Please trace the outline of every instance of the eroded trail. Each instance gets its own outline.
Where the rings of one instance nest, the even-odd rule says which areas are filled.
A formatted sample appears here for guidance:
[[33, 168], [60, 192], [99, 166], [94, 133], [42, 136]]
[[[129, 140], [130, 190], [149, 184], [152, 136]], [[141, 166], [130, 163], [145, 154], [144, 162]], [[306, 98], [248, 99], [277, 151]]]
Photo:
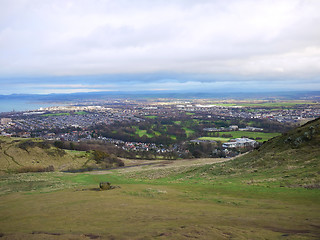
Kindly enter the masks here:
[[13, 146], [11, 145], [3, 151], [4, 155], [5, 155], [11, 159], [14, 163], [20, 166], [23, 166], [18, 162], [16, 161], [14, 157], [8, 154], [7, 151]]
[[[92, 174], [105, 174], [108, 172], [115, 170], [120, 173], [134, 172], [154, 170], [165, 169], [172, 169], [176, 168], [178, 169], [204, 165], [211, 164], [226, 162], [236, 158], [236, 157], [232, 158], [205, 158], [193, 159], [171, 160], [152, 160], [142, 161], [139, 164], [139, 160], [131, 160], [125, 159], [124, 161], [127, 166], [95, 171], [89, 172]], [[127, 164], [131, 164], [132, 165], [127, 165]]]
[[[5, 168], [2, 169], [0, 170], [5, 171], [9, 169], [12, 164], [20, 166], [22, 166], [19, 162], [15, 160], [15, 158], [8, 153], [9, 149], [13, 147], [13, 143], [11, 143], [7, 146], [3, 146], [3, 144], [0, 149], [2, 150], [3, 156], [3, 160], [4, 158], [6, 162], [6, 166], [0, 166]], [[3, 163], [4, 165], [4, 162]]]

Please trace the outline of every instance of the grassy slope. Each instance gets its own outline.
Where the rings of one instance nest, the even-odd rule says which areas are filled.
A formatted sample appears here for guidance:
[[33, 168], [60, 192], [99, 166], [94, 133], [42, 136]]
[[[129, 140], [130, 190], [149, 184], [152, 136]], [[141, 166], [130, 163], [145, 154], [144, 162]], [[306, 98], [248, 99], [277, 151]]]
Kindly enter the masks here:
[[[320, 178], [319, 174], [320, 164], [320, 118], [287, 133], [272, 139], [262, 145], [259, 149], [252, 152], [227, 163], [220, 164], [213, 166], [207, 166], [197, 169], [190, 170], [190, 174], [205, 174], [213, 177], [218, 175], [222, 177], [247, 179], [247, 181], [256, 184], [267, 186], [277, 185], [291, 187], [303, 186], [309, 188], [319, 188], [320, 184]], [[309, 133], [314, 130], [312, 137]]]
[[[287, 134], [274, 138], [262, 146], [259, 150], [227, 162], [197, 166], [188, 166], [162, 167], [144, 166], [137, 170], [126, 169], [84, 174], [43, 173], [8, 175], [1, 177], [0, 220], [0, 232], [4, 233], [4, 239], [86, 239], [99, 236], [103, 239], [270, 239], [320, 239], [320, 193], [317, 187], [319, 182], [319, 131], [309, 140], [295, 141], [309, 130], [312, 124], [317, 130], [319, 119]], [[99, 181], [109, 181], [122, 187], [109, 191], [96, 191]]]
[[[153, 171], [147, 171], [140, 177], [119, 172], [100, 174], [70, 174], [52, 173], [20, 174], [15, 177], [7, 176], [1, 178], [3, 185], [1, 192], [6, 192], [0, 199], [0, 232], [4, 233], [4, 239], [52, 239], [90, 239], [89, 236], [99, 236], [103, 239], [229, 239], [318, 239], [320, 235], [319, 227], [319, 195], [318, 191], [299, 188], [294, 189], [274, 187], [269, 188], [244, 184], [231, 180], [205, 181], [205, 178], [194, 177], [186, 181], [181, 181], [185, 174], [172, 176], [172, 171], [167, 178], [157, 179], [150, 179]], [[99, 181], [109, 181], [122, 187], [109, 191], [96, 191]]]
[[[76, 153], [70, 153], [54, 147], [47, 149], [41, 148], [37, 146], [36, 147], [28, 148], [25, 150], [20, 148], [19, 144], [29, 140], [25, 139], [18, 139], [14, 138], [0, 137], [0, 173], [8, 171], [15, 171], [27, 167], [37, 167], [41, 168], [50, 166], [51, 164], [57, 170], [65, 170], [69, 168], [79, 168], [84, 165], [85, 162], [88, 161], [88, 157], [84, 154], [80, 152]], [[42, 141], [33, 139], [32, 141], [40, 142]]]

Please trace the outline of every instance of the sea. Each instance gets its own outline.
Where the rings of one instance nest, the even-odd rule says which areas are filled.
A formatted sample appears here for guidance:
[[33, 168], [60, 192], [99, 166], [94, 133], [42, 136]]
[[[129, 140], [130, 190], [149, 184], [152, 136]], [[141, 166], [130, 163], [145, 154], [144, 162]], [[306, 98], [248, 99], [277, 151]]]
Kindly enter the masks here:
[[26, 100], [14, 99], [0, 99], [0, 114], [1, 112], [24, 111], [33, 110], [37, 110], [42, 107], [42, 108], [60, 105], [64, 105], [62, 104], [53, 103], [39, 102], [35, 102]]

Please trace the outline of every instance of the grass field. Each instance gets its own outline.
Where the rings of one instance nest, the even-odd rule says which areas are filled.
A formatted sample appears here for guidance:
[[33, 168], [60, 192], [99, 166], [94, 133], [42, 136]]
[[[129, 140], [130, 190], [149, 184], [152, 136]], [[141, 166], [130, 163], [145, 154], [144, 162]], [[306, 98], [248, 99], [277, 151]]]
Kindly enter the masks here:
[[222, 134], [231, 135], [232, 135], [232, 138], [242, 138], [240, 137], [245, 136], [251, 138], [256, 138], [258, 137], [263, 139], [256, 140], [261, 142], [269, 140], [269, 139], [277, 136], [281, 134], [279, 133], [271, 133], [257, 132], [239, 131], [232, 131], [228, 132], [219, 132], [220, 137]]
[[86, 115], [88, 113], [84, 111], [78, 111], [80, 112], [75, 112], [75, 114], [80, 115]]
[[240, 106], [240, 105], [233, 103], [218, 103], [214, 105], [226, 107], [235, 106]]
[[145, 118], [152, 119], [156, 119], [158, 117], [154, 115], [148, 115], [150, 116], [145, 116]]
[[169, 135], [170, 138], [174, 140], [176, 140], [178, 138], [174, 135]]
[[[195, 175], [191, 177], [178, 172], [186, 171], [187, 167], [182, 167], [177, 164], [171, 167], [156, 167], [146, 166], [133, 170], [127, 169], [104, 172], [76, 174], [60, 173], [47, 173], [10, 175], [1, 177], [0, 222], [0, 231], [5, 239], [79, 239], [95, 239], [153, 239], [284, 239], [318, 239], [320, 232], [318, 227], [320, 222], [319, 213], [319, 190], [314, 190], [282, 188], [275, 184], [270, 187], [248, 184], [252, 177], [248, 176], [240, 180], [236, 178], [213, 178], [206, 176]], [[98, 185], [100, 181], [108, 181], [121, 187], [110, 191], [98, 191]]]
[[274, 107], [278, 109], [278, 108], [287, 107], [292, 107], [298, 105], [309, 105], [320, 104], [316, 102], [314, 102], [301, 100], [281, 101], [260, 101], [252, 102], [252, 100], [247, 100], [249, 101], [244, 101], [224, 102], [214, 102], [210, 103], [219, 106], [230, 107], [234, 106], [253, 107], [268, 107], [266, 108]]
[[195, 131], [186, 127], [181, 128], [184, 129], [187, 136], [188, 137], [189, 137], [195, 133]]
[[302, 105], [319, 104], [317, 103], [316, 103], [308, 101], [286, 101], [282, 102], [280, 101], [278, 102], [271, 102], [253, 103], [245, 103], [239, 104], [239, 106], [250, 107], [277, 107], [275, 108], [284, 107], [290, 107], [298, 105]]
[[70, 115], [70, 113], [49, 113], [51, 114], [46, 114], [40, 115], [44, 117], [53, 116], [59, 116], [66, 115]]
[[201, 137], [197, 139], [201, 140], [216, 141], [224, 142], [228, 142], [231, 138], [217, 137]]
[[146, 136], [149, 138], [153, 137], [153, 134], [149, 134], [148, 135], [147, 130], [142, 130], [138, 128], [140, 127], [135, 126], [134, 128], [136, 129], [135, 134], [139, 135], [139, 137], [141, 137], [145, 135]]
[[[320, 178], [319, 174], [320, 160], [320, 120], [316, 120], [269, 141], [256, 150], [232, 159], [220, 158], [150, 161], [151, 165], [143, 165], [111, 170], [72, 174], [59, 172], [11, 174], [1, 173], [0, 178], [0, 239], [141, 239], [220, 239], [224, 240], [231, 239], [305, 239], [320, 239]], [[108, 181], [118, 188], [108, 191], [100, 191], [98, 187], [101, 181]], [[11, 156], [13, 152], [7, 151], [8, 145], [17, 143], [4, 137], [1, 147]], [[134, 165], [139, 160], [125, 160]], [[82, 154], [71, 150], [68, 154]]]

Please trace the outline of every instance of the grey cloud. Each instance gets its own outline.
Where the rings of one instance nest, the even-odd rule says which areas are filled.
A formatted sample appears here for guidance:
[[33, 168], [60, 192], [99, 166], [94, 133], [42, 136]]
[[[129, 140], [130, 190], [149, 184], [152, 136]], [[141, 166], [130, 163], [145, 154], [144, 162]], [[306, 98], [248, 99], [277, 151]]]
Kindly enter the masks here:
[[316, 0], [305, 1], [301, 0], [272, 0], [256, 1], [252, 0], [214, 1], [139, 1], [121, 0], [117, 1], [81, 0], [75, 1], [41, 0], [15, 0], [11, 1], [0, 1], [0, 61], [0, 76], [35, 76], [134, 73], [171, 72], [215, 75], [215, 77], [238, 75], [259, 78], [263, 75], [280, 78], [287, 77], [307, 76], [312, 78], [320, 73], [319, 63], [320, 35], [320, 16], [317, 11], [320, 7], [320, 2]]

